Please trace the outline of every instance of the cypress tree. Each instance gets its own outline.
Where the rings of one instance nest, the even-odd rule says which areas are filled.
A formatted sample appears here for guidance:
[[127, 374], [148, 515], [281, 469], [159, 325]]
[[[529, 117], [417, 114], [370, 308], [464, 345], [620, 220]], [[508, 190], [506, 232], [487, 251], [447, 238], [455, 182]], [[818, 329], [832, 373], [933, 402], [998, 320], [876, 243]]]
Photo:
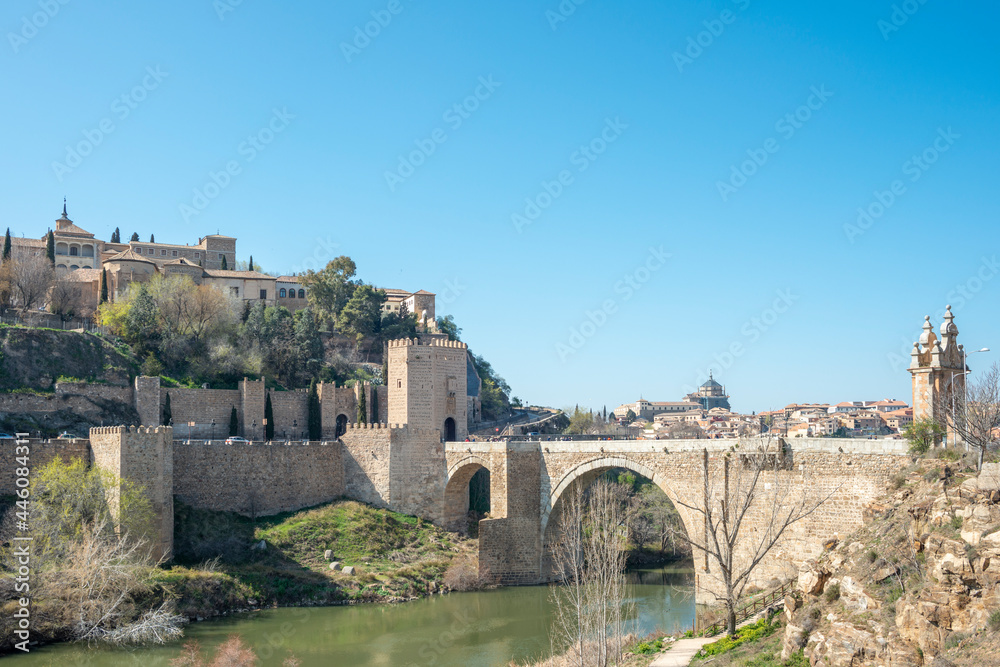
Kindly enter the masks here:
[[252, 272], [254, 271], [254, 267], [253, 258], [251, 254], [248, 265], [248, 271]]
[[138, 242], [140, 240], [137, 232], [133, 232], [132, 237], [131, 235], [130, 241], [134, 242]]
[[117, 226], [111, 236], [111, 243], [120, 243], [121, 235], [120, 230]]
[[46, 256], [52, 264], [55, 264], [55, 256], [54, 235], [51, 229], [47, 232], [46, 241]]
[[357, 406], [357, 422], [360, 424], [367, 424], [367, 415], [366, 386], [362, 383], [360, 386], [360, 393]]
[[233, 406], [231, 410], [229, 428], [229, 436], [232, 437], [238, 435], [239, 427], [239, 421], [237, 409]]
[[372, 423], [376, 424], [380, 423], [379, 412], [379, 408], [378, 391], [376, 386], [372, 392], [372, 405], [371, 409], [372, 419]]
[[264, 432], [266, 441], [270, 442], [273, 440], [275, 427], [274, 424], [274, 418], [270, 392], [268, 392], [266, 396], [264, 415], [264, 418], [266, 422]]
[[221, 270], [228, 270], [227, 260], [224, 254], [221, 261]]
[[11, 241], [10, 230], [8, 226], [5, 236], [4, 242], [2, 259], [5, 261], [10, 259], [11, 253]]
[[168, 391], [166, 394], [162, 417], [162, 425], [167, 426], [171, 424], [172, 416], [171, 401], [170, 394]]
[[107, 274], [106, 269], [102, 269], [100, 281], [100, 291], [99, 304], [107, 303], [109, 297], [107, 281]]
[[149, 243], [155, 243], [155, 235], [153, 234], [151, 234]]
[[322, 436], [322, 423], [316, 378], [313, 378], [310, 383], [308, 394], [308, 432], [310, 440], [318, 441]]

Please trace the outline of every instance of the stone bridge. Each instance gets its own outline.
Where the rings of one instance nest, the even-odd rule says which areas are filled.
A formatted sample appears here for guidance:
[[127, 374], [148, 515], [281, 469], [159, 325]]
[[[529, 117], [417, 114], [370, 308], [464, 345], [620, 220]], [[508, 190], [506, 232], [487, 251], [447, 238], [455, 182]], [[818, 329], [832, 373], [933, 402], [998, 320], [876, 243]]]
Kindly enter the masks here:
[[[447, 474], [441, 520], [449, 528], [462, 529], [469, 505], [469, 482], [482, 467], [490, 471], [490, 516], [479, 524], [481, 572], [506, 584], [533, 584], [553, 580], [552, 550], [560, 535], [559, 518], [561, 504], [571, 490], [590, 483], [605, 471], [621, 467], [653, 481], [666, 495], [678, 511], [689, 534], [702, 535], [705, 527], [700, 514], [683, 505], [700, 507], [704, 505], [706, 474], [711, 481], [721, 475], [723, 454], [738, 443], [734, 440], [609, 441], [451, 442], [445, 444]], [[793, 578], [800, 563], [823, 552], [822, 541], [848, 534], [862, 524], [862, 508], [888, 489], [891, 477], [910, 463], [905, 440], [797, 439], [771, 441], [770, 448], [783, 452], [781, 469], [767, 474], [781, 477], [764, 480], [764, 496], [773, 482], [791, 490], [790, 498], [831, 496], [816, 512], [794, 525], [756, 571], [754, 583], [765, 587], [771, 580]], [[695, 555], [697, 601], [712, 602], [717, 584], [705, 555]], [[748, 537], [768, 523], [760, 515], [747, 520]], [[741, 445], [744, 452], [753, 442]]]

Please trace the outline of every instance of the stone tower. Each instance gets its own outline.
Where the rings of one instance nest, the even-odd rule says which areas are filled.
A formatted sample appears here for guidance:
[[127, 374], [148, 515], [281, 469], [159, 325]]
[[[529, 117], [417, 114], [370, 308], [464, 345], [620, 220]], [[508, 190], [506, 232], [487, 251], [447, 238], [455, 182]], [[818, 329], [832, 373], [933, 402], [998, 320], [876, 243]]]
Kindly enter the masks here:
[[940, 337], [934, 333], [929, 316], [925, 317], [922, 334], [913, 347], [909, 371], [912, 377], [912, 399], [914, 420], [925, 418], [933, 419], [941, 423], [948, 422], [949, 413], [956, 401], [963, 397], [965, 378], [964, 349], [957, 341], [958, 330], [949, 304], [940, 329]]
[[388, 342], [388, 424], [405, 424], [413, 428], [438, 430], [444, 440], [463, 441], [468, 435], [467, 362], [467, 346], [463, 343], [440, 338], [402, 339]]

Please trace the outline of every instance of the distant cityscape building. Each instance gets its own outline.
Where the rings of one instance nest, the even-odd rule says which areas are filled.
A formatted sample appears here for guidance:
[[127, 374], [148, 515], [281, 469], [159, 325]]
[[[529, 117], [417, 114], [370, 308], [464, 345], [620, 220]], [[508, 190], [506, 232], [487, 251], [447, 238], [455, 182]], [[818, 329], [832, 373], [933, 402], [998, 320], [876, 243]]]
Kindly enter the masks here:
[[726, 410], [730, 410], [729, 396], [726, 394], [724, 386], [715, 381], [710, 370], [710, 378], [704, 383], [694, 392], [685, 396], [685, 401], [699, 403], [706, 410], [710, 410], [714, 408], [722, 408]]

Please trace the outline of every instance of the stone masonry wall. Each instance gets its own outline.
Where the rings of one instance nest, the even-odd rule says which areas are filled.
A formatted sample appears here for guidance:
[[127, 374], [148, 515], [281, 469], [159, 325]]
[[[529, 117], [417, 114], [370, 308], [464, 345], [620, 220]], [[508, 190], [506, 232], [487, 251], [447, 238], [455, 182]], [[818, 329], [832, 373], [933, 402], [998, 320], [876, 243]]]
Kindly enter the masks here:
[[308, 438], [308, 394], [304, 391], [270, 391], [274, 421], [274, 429], [275, 439], [301, 439], [304, 433]]
[[[229, 435], [229, 426], [232, 407], [240, 409], [242, 402], [239, 390], [220, 390], [193, 388], [164, 388], [161, 392], [161, 411], [168, 392], [171, 400], [171, 409], [176, 436], [180, 438], [193, 438], [202, 439], [219, 438], [223, 439]], [[195, 427], [189, 427], [188, 422], [195, 422]], [[214, 429], [211, 423], [215, 420]]]
[[390, 458], [390, 475], [391, 505], [394, 510], [407, 514], [419, 516], [439, 524], [443, 521], [445, 487], [447, 476], [443, 444], [436, 429], [421, 429], [408, 427], [392, 430]]
[[392, 500], [390, 485], [390, 459], [392, 447], [391, 441], [393, 429], [384, 424], [361, 426], [351, 424], [340, 440], [343, 445], [343, 460], [344, 492], [347, 497], [379, 507], [389, 507]]
[[173, 456], [174, 468], [174, 492], [178, 500], [197, 508], [236, 512], [247, 516], [266, 515], [295, 510], [331, 501], [344, 495], [344, 469], [340, 443], [264, 443], [225, 445], [221, 440], [207, 444], [191, 444], [175, 443]]
[[[142, 486], [151, 502], [154, 516], [154, 525], [148, 537], [152, 544], [154, 557], [168, 559], [173, 555], [173, 493], [174, 487], [172, 450], [173, 436], [171, 427], [102, 427], [91, 429], [90, 440], [95, 465], [112, 473], [122, 479]], [[113, 512], [117, 517], [119, 489], [107, 489], [108, 500]]]
[[[61, 457], [66, 462], [79, 458], [89, 465], [91, 458], [89, 443], [86, 439], [41, 441], [32, 438], [29, 442], [29, 466], [31, 474], [35, 474], [57, 457]], [[3, 464], [0, 468], [0, 495], [14, 495], [16, 491], [15, 480], [15, 468], [18, 467], [15, 463], [16, 444], [14, 440], [0, 441], [0, 460]]]

